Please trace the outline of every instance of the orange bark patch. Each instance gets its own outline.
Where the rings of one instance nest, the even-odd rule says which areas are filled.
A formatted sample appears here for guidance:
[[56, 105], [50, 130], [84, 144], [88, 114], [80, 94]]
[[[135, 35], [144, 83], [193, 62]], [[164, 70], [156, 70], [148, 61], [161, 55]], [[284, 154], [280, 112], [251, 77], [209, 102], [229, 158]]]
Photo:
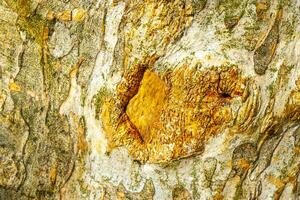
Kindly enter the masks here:
[[[126, 146], [133, 158], [142, 161], [155, 162], [163, 162], [188, 156], [197, 153], [201, 153], [204, 149], [206, 141], [210, 138], [221, 132], [224, 128], [228, 127], [234, 119], [234, 115], [231, 106], [234, 99], [242, 96], [245, 80], [241, 78], [236, 67], [227, 67], [211, 68], [204, 71], [200, 71], [186, 67], [182, 67], [169, 72], [158, 73], [147, 69], [142, 75], [136, 71], [137, 77], [132, 74], [118, 85], [126, 89], [118, 90], [118, 96], [107, 100], [102, 109], [102, 118], [104, 129], [108, 138], [110, 149], [119, 146]], [[133, 77], [136, 81], [126, 81]], [[134, 83], [131, 88], [131, 83]]]

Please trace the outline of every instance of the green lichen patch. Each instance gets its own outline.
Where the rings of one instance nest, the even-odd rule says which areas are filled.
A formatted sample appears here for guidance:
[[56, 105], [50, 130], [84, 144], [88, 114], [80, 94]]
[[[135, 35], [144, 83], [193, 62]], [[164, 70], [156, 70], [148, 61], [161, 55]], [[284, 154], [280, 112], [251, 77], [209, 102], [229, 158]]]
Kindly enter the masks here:
[[96, 119], [99, 119], [99, 114], [101, 113], [101, 109], [103, 104], [108, 97], [111, 96], [112, 96], [112, 94], [106, 87], [102, 87], [94, 97], [93, 99], [93, 103], [95, 107], [96, 117]]

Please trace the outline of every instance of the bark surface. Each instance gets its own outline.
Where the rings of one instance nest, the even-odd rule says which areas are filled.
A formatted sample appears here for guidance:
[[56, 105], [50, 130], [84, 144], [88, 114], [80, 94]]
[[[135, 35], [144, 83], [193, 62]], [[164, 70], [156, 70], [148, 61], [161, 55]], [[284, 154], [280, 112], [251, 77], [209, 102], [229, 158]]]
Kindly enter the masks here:
[[7, 200], [47, 199], [51, 200], [62, 199], [153, 199], [157, 200], [182, 199], [226, 199], [295, 200], [300, 199], [300, 0], [294, 0], [75, 0], [1, 0], [0, 8], [0, 199]]

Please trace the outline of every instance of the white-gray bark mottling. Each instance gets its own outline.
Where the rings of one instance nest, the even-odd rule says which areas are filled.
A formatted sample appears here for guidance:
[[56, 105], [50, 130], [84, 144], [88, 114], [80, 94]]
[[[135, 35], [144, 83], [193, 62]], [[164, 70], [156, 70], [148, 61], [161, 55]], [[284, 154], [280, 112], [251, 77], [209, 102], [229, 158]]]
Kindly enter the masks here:
[[[300, 199], [300, 0], [86, 0], [1, 0], [0, 8], [0, 199], [158, 199], [258, 199], [262, 200], [277, 199]], [[156, 97], [155, 87], [143, 85], [146, 81], [146, 72], [166, 85], [165, 107], [159, 111], [160, 118], [145, 118], [157, 110], [162, 96]], [[175, 117], [165, 114], [167, 109], [171, 110]], [[159, 127], [158, 121], [164, 130], [156, 129], [147, 125]], [[132, 128], [139, 137], [130, 136]], [[153, 96], [147, 98], [147, 87]], [[201, 93], [194, 94], [200, 84]], [[186, 122], [194, 117], [193, 125]], [[201, 77], [201, 83], [192, 80]], [[200, 106], [189, 105], [196, 101]], [[149, 106], [148, 110], [137, 106]], [[188, 99], [186, 93], [194, 98]], [[184, 75], [181, 82], [180, 72]], [[153, 134], [153, 129], [160, 135]]]

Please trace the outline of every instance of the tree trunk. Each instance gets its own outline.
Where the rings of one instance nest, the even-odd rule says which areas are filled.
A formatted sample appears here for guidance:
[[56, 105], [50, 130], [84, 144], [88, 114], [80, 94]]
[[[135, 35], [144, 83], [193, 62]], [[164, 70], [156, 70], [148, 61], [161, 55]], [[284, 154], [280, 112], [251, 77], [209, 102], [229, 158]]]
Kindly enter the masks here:
[[130, 0], [1, 0], [0, 8], [0, 199], [155, 199], [159, 200], [178, 199], [300, 199], [300, 0]]

